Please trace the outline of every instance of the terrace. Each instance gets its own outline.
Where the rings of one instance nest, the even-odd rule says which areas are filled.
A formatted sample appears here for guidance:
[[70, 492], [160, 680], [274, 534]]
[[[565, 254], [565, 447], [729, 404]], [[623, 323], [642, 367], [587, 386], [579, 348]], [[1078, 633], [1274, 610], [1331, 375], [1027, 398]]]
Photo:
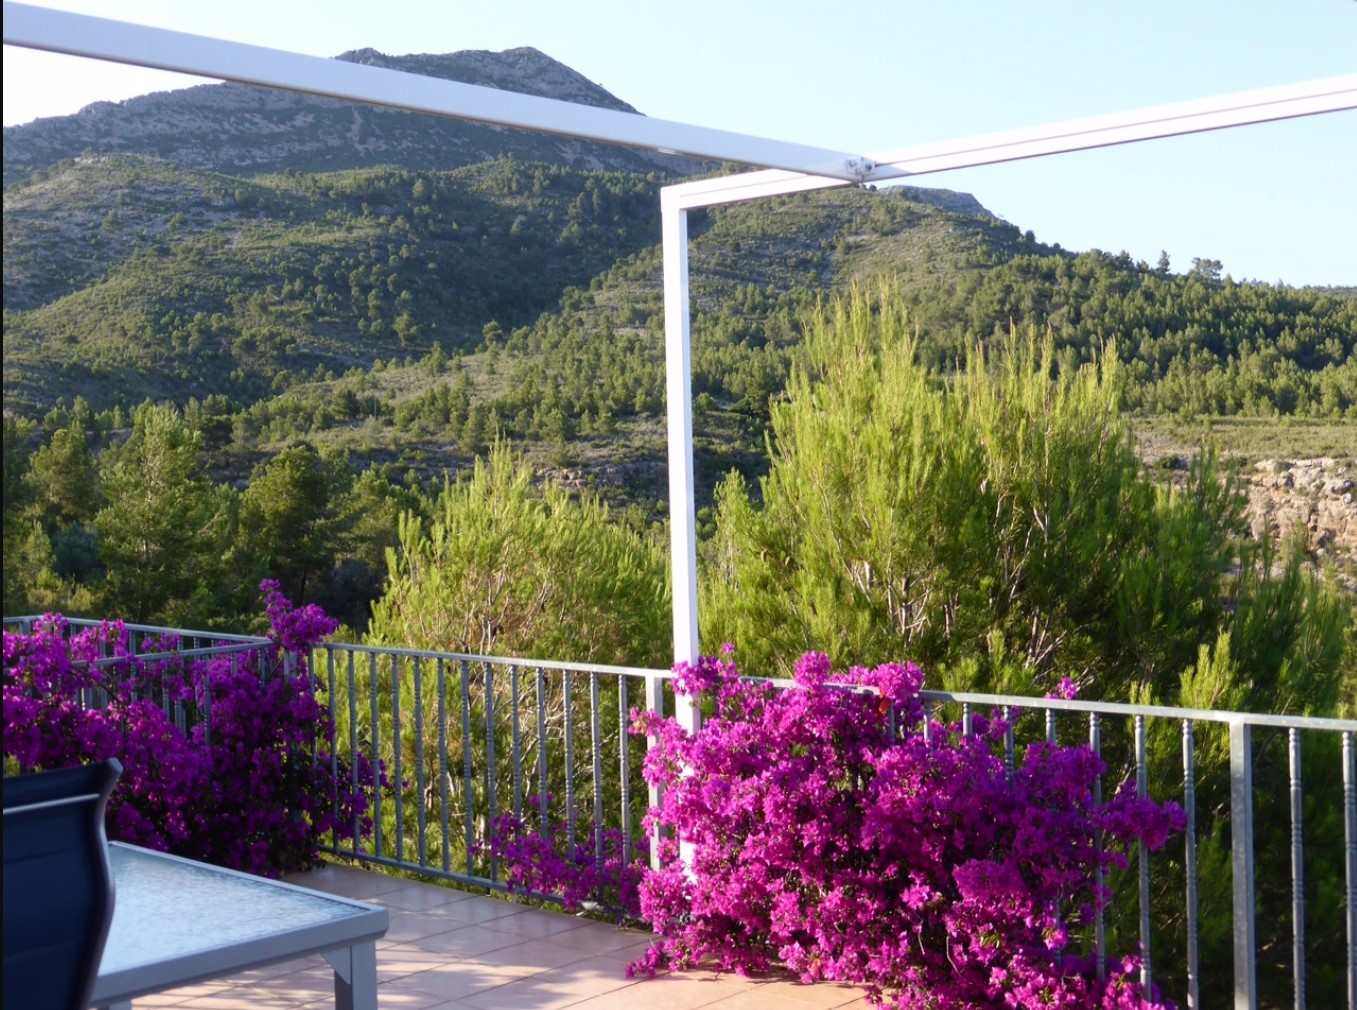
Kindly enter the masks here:
[[[600, 867], [611, 855], [603, 831], [615, 831], [625, 863], [641, 839], [640, 809], [656, 799], [639, 777], [647, 741], [627, 734], [629, 709], [669, 712], [694, 729], [698, 713], [667, 672], [325, 643], [285, 661], [285, 670], [304, 658], [311, 685], [338, 731], [331, 772], [382, 766], [397, 787], [374, 793], [373, 829], [326, 842], [336, 864], [292, 878], [307, 886], [385, 905], [393, 916], [377, 962], [382, 1004], [391, 1007], [630, 1006], [863, 1006], [858, 991], [823, 983], [807, 987], [781, 977], [745, 979], [699, 971], [628, 981], [622, 969], [645, 949], [647, 933], [428, 883], [435, 881], [489, 893], [511, 891], [508, 868], [490, 842], [498, 818], [549, 810], [571, 850], [581, 843]], [[1152, 792], [1183, 804], [1188, 825], [1171, 856], [1140, 850], [1117, 887], [1118, 899], [1078, 941], [1103, 966], [1115, 940], [1139, 944], [1141, 981], [1162, 980], [1170, 996], [1193, 1008], [1231, 997], [1236, 1008], [1259, 1006], [1259, 977], [1285, 982], [1295, 1006], [1305, 1007], [1307, 981], [1315, 970], [1345, 971], [1349, 1007], [1357, 1007], [1357, 722], [924, 691], [927, 710], [971, 735], [976, 717], [998, 709], [1010, 722], [995, 751], [1012, 771], [1022, 746], [1033, 741], [1086, 743], [1108, 763], [1107, 789], [1126, 779], [1141, 797], [1170, 771], [1151, 759], [1151, 740], [1179, 739], [1181, 762]], [[766, 165], [764, 171], [668, 188], [663, 201], [674, 555], [675, 657], [698, 657], [685, 215], [718, 203], [910, 175], [1357, 106], [1357, 81], [1351, 78], [1042, 129], [866, 157], [736, 137], [651, 120], [642, 125], [440, 82], [437, 88], [387, 72], [126, 26], [5, 3], [6, 42], [450, 115]], [[245, 1007], [326, 1005], [329, 971], [318, 961], [291, 963], [138, 1001], [137, 1006]], [[134, 653], [156, 663], [250, 654], [268, 643], [241, 639], [224, 648], [220, 634], [133, 627]], [[1226, 798], [1209, 811], [1226, 859], [1199, 875], [1199, 793]], [[1228, 900], [1229, 937], [1202, 938], [1201, 905], [1207, 887]], [[1342, 851], [1306, 845], [1322, 817], [1341, 810]], [[213, 716], [161, 695], [157, 699], [179, 726], [202, 725], [210, 738]], [[1279, 788], [1265, 797], [1252, 776], [1265, 757]], [[1259, 855], [1254, 841], [1264, 825], [1287, 840]], [[140, 644], [169, 631], [182, 643], [168, 654]], [[590, 907], [610, 912], [601, 886]], [[1226, 757], [1198, 770], [1199, 754]], [[1312, 754], [1327, 763], [1302, 774]], [[550, 907], [561, 894], [532, 894]]]

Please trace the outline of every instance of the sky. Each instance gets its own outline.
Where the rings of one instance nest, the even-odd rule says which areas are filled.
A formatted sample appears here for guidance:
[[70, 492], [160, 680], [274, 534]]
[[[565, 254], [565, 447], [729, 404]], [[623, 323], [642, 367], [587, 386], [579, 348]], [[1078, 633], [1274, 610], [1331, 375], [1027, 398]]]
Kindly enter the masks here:
[[[1143, 0], [1134, 4], [1089, 0], [901, 0], [846, 6], [801, 0], [686, 0], [682, 4], [635, 0], [516, 0], [510, 4], [475, 0], [236, 0], [221, 5], [168, 0], [43, 0], [47, 6], [321, 56], [369, 46], [391, 55], [532, 46], [563, 62], [649, 116], [863, 154], [881, 150], [1357, 72], [1357, 0]], [[1043, 241], [1074, 250], [1098, 248], [1153, 263], [1167, 250], [1174, 271], [1187, 271], [1194, 257], [1217, 259], [1233, 278], [1303, 284], [1357, 285], [1357, 110], [922, 177], [917, 183], [971, 192], [989, 209]], [[6, 47], [3, 61], [5, 126], [74, 112], [87, 104], [198, 83], [196, 79]]]

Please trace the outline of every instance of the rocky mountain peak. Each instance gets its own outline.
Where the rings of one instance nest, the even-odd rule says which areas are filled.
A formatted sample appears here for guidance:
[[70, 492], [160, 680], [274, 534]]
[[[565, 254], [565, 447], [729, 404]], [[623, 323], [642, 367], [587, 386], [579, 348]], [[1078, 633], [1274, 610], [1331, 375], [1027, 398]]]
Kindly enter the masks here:
[[[64, 160], [87, 154], [140, 154], [171, 161], [188, 168], [240, 175], [285, 171], [330, 171], [397, 163], [413, 169], [448, 169], [507, 156], [580, 168], [687, 174], [703, 170], [698, 160], [538, 134], [231, 83], [221, 83], [155, 93], [119, 102], [96, 102], [77, 113], [4, 128], [4, 183], [7, 187]], [[536, 48], [522, 47], [496, 52], [472, 50], [445, 54], [386, 55], [373, 48], [354, 49], [337, 58], [351, 62], [631, 113], [636, 109]]]

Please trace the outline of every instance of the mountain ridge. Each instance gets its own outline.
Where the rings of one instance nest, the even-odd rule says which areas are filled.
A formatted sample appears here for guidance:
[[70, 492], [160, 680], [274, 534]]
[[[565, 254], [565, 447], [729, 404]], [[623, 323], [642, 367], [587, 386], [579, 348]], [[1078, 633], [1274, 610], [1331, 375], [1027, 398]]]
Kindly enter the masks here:
[[[333, 171], [396, 163], [408, 168], [449, 169], [505, 156], [596, 170], [615, 170], [678, 176], [705, 170], [699, 159], [664, 154], [228, 82], [151, 93], [119, 102], [96, 102], [69, 116], [48, 117], [4, 129], [3, 181], [6, 188], [81, 154], [146, 154], [190, 168], [234, 175], [250, 175], [290, 168], [299, 171]], [[633, 107], [565, 65], [532, 47], [518, 47], [498, 53], [483, 50], [391, 56], [369, 48], [348, 51], [335, 59], [640, 115]]]

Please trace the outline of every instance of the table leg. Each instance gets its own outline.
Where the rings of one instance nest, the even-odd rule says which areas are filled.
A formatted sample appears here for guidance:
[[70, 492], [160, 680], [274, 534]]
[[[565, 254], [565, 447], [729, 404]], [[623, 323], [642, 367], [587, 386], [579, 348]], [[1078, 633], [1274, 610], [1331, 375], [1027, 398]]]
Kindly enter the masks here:
[[375, 940], [328, 952], [324, 956], [334, 969], [335, 1001], [336, 1010], [377, 1010], [377, 990]]

